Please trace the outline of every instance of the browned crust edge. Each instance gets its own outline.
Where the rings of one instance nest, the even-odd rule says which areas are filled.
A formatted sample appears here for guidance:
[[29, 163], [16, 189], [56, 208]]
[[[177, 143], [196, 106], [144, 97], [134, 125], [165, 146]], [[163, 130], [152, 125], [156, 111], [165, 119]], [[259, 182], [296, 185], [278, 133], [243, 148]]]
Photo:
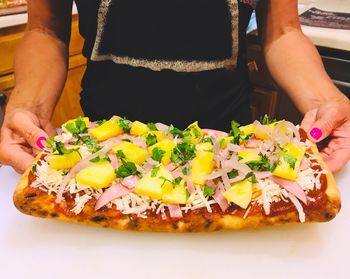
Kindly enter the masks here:
[[[28, 187], [28, 177], [31, 167], [25, 171], [15, 190], [13, 198], [14, 203], [17, 209], [23, 213], [28, 215], [45, 218], [51, 218], [62, 221], [123, 230], [166, 232], [207, 232], [221, 230], [233, 230], [247, 228], [256, 228], [266, 226], [290, 223], [300, 223], [297, 211], [272, 217], [263, 215], [248, 216], [245, 220], [241, 217], [228, 214], [223, 215], [219, 214], [213, 214], [197, 216], [192, 221], [184, 221], [180, 219], [176, 222], [164, 224], [151, 222], [146, 219], [137, 218], [135, 221], [131, 216], [126, 215], [119, 219], [114, 218], [107, 215], [102, 211], [94, 211], [91, 207], [84, 208], [85, 217], [78, 216], [68, 217], [62, 213], [55, 210], [55, 205], [53, 196], [48, 195], [31, 197], [25, 196], [25, 188]], [[306, 222], [324, 222], [329, 221], [334, 218], [340, 209], [340, 194], [333, 176], [322, 159], [316, 147], [311, 148], [316, 156], [322, 168], [327, 170], [327, 185], [326, 193], [328, 197], [328, 202], [323, 210], [306, 211]], [[40, 153], [34, 163], [40, 159]]]

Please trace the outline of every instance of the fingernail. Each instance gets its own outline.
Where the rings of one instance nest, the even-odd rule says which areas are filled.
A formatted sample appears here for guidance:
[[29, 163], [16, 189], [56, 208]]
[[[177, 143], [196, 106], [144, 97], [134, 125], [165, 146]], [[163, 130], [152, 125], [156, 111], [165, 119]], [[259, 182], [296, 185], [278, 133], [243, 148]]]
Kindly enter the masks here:
[[310, 132], [311, 137], [315, 139], [315, 140], [319, 140], [322, 136], [322, 131], [318, 128], [313, 128]]
[[46, 137], [42, 136], [38, 138], [36, 142], [36, 144], [40, 149], [44, 149], [45, 146], [43, 145], [42, 141], [46, 141]]

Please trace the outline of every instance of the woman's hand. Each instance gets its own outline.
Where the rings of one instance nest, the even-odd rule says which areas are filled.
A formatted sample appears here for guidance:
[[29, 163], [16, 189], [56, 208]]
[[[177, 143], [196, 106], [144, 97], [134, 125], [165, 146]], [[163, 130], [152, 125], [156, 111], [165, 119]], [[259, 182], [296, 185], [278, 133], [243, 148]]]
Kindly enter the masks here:
[[19, 173], [23, 173], [26, 168], [33, 163], [34, 158], [38, 153], [40, 149], [37, 145], [37, 141], [39, 137], [43, 137], [47, 138], [50, 135], [55, 134], [55, 130], [48, 119], [42, 119], [30, 111], [22, 109], [16, 109], [6, 112], [3, 125], [1, 129], [0, 146], [0, 163], [10, 165]]
[[317, 108], [306, 113], [301, 125], [304, 130], [308, 132], [308, 136], [310, 140], [317, 143], [325, 141], [325, 146], [321, 151], [321, 155], [325, 160], [329, 168], [333, 172], [338, 172], [344, 167], [350, 158], [350, 101], [344, 97], [343, 99], [336, 101], [331, 101], [324, 104]]

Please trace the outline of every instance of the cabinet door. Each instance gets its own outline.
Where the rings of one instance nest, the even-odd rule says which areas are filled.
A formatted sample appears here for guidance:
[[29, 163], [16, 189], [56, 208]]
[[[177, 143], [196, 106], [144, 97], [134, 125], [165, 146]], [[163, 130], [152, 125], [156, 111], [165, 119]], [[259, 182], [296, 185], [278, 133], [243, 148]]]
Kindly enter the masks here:
[[259, 119], [266, 114], [271, 118], [275, 117], [276, 106], [277, 96], [277, 92], [273, 90], [268, 90], [257, 87], [254, 87], [254, 89], [251, 95], [251, 110], [252, 118], [253, 120], [257, 119], [258, 120]]

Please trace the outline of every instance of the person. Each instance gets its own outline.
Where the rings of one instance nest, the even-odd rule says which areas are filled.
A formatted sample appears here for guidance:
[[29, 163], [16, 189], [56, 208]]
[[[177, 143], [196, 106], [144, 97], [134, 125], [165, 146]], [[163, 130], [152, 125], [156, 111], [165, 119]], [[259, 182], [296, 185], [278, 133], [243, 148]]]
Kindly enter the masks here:
[[[298, 108], [305, 116], [301, 125], [308, 133], [309, 138], [315, 142], [329, 139], [322, 153], [333, 173], [342, 169], [350, 157], [350, 101], [335, 86], [325, 71], [316, 48], [302, 33], [297, 13], [297, 0], [161, 0], [141, 1], [104, 0], [96, 1], [75, 0], [79, 13], [80, 32], [85, 39], [83, 53], [87, 60], [87, 67], [82, 83], [81, 105], [86, 115], [93, 120], [107, 118], [115, 114], [148, 122], [162, 122], [180, 127], [194, 120], [199, 120], [202, 127], [225, 129], [232, 118], [243, 124], [249, 122], [249, 86], [246, 56], [246, 28], [254, 8], [256, 8], [259, 31], [267, 65], [273, 77], [282, 89], [287, 92]], [[0, 163], [12, 165], [20, 173], [32, 162], [37, 151], [36, 139], [54, 134], [50, 119], [65, 82], [67, 74], [68, 48], [70, 37], [72, 0], [28, 0], [28, 23], [24, 37], [18, 48], [15, 59], [15, 70], [16, 84], [6, 108], [4, 123], [1, 130], [0, 153]]]

